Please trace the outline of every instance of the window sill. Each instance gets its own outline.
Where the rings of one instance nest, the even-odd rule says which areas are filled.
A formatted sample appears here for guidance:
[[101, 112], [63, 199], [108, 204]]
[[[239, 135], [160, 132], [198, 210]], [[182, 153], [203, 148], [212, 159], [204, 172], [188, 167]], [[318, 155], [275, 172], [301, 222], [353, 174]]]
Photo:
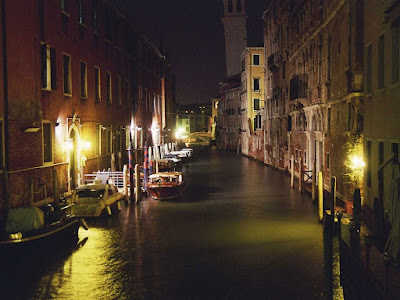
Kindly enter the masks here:
[[73, 94], [68, 93], [64, 93], [62, 94], [66, 97], [70, 97], [71, 99], [72, 95]]
[[392, 83], [390, 86], [391, 89], [396, 88], [400, 86], [400, 81], [398, 82]]
[[379, 89], [378, 88], [377, 93], [380, 93], [378, 94], [383, 93], [384, 93], [386, 88], [384, 87], [383, 87]]
[[47, 92], [53, 92], [53, 90], [48, 88], [41, 88], [42, 91]]
[[86, 101], [88, 97], [86, 96], [82, 96], [80, 97], [81, 101]]
[[43, 166], [50, 166], [54, 165], [54, 161], [50, 161], [52, 162], [43, 162]]
[[60, 10], [60, 11], [63, 16], [69, 18], [70, 16], [70, 14], [66, 11], [63, 9]]
[[86, 29], [86, 25], [83, 23], [79, 22], [79, 24], [82, 29]]
[[95, 103], [100, 103], [101, 101], [101, 99], [95, 99]]

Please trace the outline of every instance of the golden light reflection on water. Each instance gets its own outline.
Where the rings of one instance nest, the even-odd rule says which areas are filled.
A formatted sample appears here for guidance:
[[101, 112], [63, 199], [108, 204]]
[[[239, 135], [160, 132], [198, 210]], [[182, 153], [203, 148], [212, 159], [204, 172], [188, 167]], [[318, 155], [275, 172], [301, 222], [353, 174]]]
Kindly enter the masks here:
[[79, 235], [81, 239], [87, 238], [87, 242], [70, 256], [65, 261], [63, 267], [55, 268], [55, 272], [49, 272], [46, 276], [42, 278], [40, 285], [41, 289], [38, 293], [40, 298], [75, 299], [116, 299], [121, 289], [121, 281], [114, 278], [120, 273], [117, 269], [119, 267], [109, 250], [110, 248], [109, 242], [113, 238], [109, 236], [113, 231], [95, 228], [90, 228], [89, 231], [80, 231]]

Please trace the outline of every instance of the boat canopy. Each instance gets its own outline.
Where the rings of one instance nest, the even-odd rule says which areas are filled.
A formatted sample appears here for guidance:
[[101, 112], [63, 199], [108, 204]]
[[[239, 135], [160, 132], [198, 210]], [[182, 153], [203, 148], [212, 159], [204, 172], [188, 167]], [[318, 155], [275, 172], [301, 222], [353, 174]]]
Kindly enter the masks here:
[[24, 232], [36, 229], [42, 227], [44, 224], [44, 214], [42, 210], [36, 207], [28, 207], [30, 208], [25, 208], [11, 209], [8, 214], [5, 230], [10, 233]]

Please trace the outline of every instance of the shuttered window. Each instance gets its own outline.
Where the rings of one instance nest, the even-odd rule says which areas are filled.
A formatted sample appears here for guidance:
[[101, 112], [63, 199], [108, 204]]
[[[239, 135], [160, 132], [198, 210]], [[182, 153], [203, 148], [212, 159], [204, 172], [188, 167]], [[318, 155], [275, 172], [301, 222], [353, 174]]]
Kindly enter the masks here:
[[42, 131], [43, 139], [43, 159], [44, 163], [48, 163], [53, 161], [53, 144], [52, 127], [53, 129], [52, 123], [43, 123]]

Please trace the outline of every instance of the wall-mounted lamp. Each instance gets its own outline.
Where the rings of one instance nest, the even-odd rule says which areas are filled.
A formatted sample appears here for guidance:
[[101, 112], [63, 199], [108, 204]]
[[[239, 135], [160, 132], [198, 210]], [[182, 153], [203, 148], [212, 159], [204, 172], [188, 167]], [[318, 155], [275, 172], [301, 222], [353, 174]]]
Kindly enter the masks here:
[[57, 122], [55, 123], [55, 127], [59, 126], [60, 124], [61, 123]]

